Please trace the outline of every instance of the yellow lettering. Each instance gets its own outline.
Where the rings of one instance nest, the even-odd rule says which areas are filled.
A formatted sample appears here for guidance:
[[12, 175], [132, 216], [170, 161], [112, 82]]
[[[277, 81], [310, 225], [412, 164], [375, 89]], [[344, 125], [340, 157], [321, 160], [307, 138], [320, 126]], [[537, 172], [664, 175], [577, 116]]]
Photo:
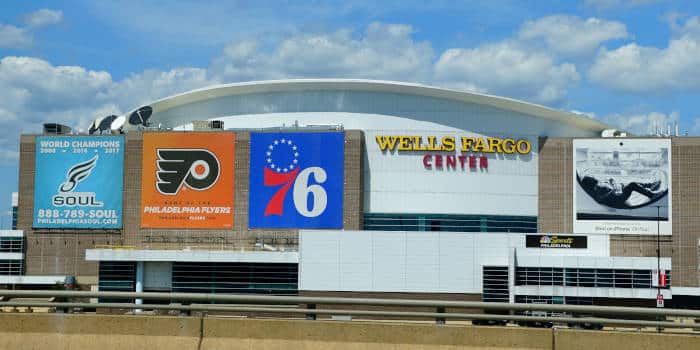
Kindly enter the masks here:
[[461, 138], [462, 142], [462, 145], [461, 152], [468, 152], [470, 149], [472, 144], [475, 140], [475, 138], [471, 137], [463, 137]]
[[476, 152], [488, 152], [486, 144], [483, 138], [478, 138], [476, 139], [476, 143], [474, 146], [473, 151]]
[[439, 150], [440, 149], [438, 145], [438, 147], [436, 147], [435, 142], [436, 137], [434, 136], [428, 136], [428, 150], [433, 151]]
[[494, 153], [492, 152], [503, 153], [503, 151], [501, 147], [501, 139], [497, 138], [488, 138], [489, 148], [489, 152]]
[[381, 136], [379, 135], [375, 137], [380, 149], [380, 150], [384, 151], [388, 149], [388, 150], [392, 151], [394, 150], [396, 145], [397, 137], [393, 136]]
[[516, 147], [517, 152], [524, 155], [530, 153], [531, 149], [531, 144], [526, 140], [518, 140]]
[[399, 143], [398, 150], [401, 151], [408, 151], [412, 150], [411, 143], [411, 137], [407, 136], [399, 136]]
[[414, 145], [413, 149], [417, 151], [423, 151], [427, 149], [425, 145], [422, 144], [422, 137], [420, 136], [414, 136]]
[[[439, 151], [454, 152], [456, 149], [456, 137], [452, 136], [443, 136], [438, 140], [438, 136], [427, 136], [424, 144], [422, 136], [394, 136], [376, 135], [375, 139], [381, 151]], [[483, 137], [461, 137], [461, 153], [469, 152], [500, 153], [510, 154], [517, 153], [525, 155], [531, 153], [532, 145], [528, 140], [524, 139], [517, 140], [510, 138], [503, 139], [495, 137], [481, 138]]]
[[442, 144], [442, 150], [445, 151], [451, 152], [455, 150], [455, 138], [451, 136], [447, 136], [443, 137], [441, 142]]
[[516, 153], [515, 152], [515, 140], [513, 139], [507, 138], [502, 141], [502, 145], [503, 153], [510, 154]]

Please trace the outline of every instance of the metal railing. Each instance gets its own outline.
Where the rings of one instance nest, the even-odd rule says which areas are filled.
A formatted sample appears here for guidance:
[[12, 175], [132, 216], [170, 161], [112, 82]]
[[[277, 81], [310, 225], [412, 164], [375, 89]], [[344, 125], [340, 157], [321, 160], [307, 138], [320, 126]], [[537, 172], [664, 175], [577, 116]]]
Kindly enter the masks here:
[[[44, 307], [60, 309], [115, 309], [184, 311], [275, 314], [282, 315], [298, 314], [313, 320], [319, 315], [358, 316], [391, 319], [401, 318], [406, 319], [416, 318], [433, 319], [439, 324], [443, 324], [448, 320], [466, 320], [584, 324], [615, 326], [700, 329], [700, 322], [687, 323], [664, 321], [667, 317], [681, 317], [700, 321], [700, 310], [632, 307], [546, 304], [493, 303], [489, 302], [428, 300], [293, 296], [201, 294], [197, 293], [155, 293], [66, 291], [0, 290], [0, 307]], [[134, 302], [84, 302], [75, 300], [91, 298], [118, 300], [134, 300]], [[455, 309], [481, 310], [485, 312], [510, 312], [510, 314], [491, 314], [455, 312]], [[52, 298], [52, 301], [12, 300], [17, 298]], [[368, 307], [389, 307], [408, 310], [367, 310]], [[169, 304], [142, 304], [142, 300], [155, 301], [169, 301]], [[434, 312], [410, 310], [412, 308], [432, 308]], [[332, 309], [339, 306], [356, 306], [351, 309]], [[536, 316], [516, 314], [520, 312], [528, 312]], [[591, 316], [579, 317], [571, 316], [578, 314]], [[563, 316], [551, 316], [552, 312]], [[197, 303], [220, 303], [219, 305]], [[327, 308], [319, 308], [323, 304]]]

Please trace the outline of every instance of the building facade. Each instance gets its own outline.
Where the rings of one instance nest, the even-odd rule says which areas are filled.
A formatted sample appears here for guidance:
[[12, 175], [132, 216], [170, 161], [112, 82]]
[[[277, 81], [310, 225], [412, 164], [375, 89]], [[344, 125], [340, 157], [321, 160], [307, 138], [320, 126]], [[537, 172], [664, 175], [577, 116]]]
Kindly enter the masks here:
[[357, 80], [288, 80], [214, 86], [150, 103], [152, 114], [142, 125], [129, 125], [122, 135], [23, 135], [21, 141], [18, 224], [26, 239], [24, 275], [77, 276], [79, 283], [107, 290], [147, 290], [228, 293], [259, 293], [325, 295], [405, 295], [492, 301], [609, 304], [622, 303], [653, 304], [658, 295], [690, 306], [700, 291], [698, 284], [698, 224], [696, 167], [700, 165], [700, 139], [684, 137], [615, 137], [610, 127], [586, 117], [504, 98], [401, 83]]

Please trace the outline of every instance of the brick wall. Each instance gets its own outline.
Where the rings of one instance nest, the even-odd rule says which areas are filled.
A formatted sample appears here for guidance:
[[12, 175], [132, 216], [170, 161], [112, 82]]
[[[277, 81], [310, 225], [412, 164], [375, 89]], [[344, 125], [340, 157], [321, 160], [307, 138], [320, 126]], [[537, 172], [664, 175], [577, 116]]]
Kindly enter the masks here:
[[[698, 287], [698, 241], [700, 237], [700, 138], [692, 137], [672, 138], [672, 222], [673, 236], [661, 238], [661, 254], [664, 258], [671, 256], [673, 267], [672, 278], [674, 286]], [[539, 187], [539, 206], [538, 231], [543, 232], [568, 233], [573, 231], [573, 189], [572, 138], [540, 138]], [[656, 237], [637, 235], [611, 235], [610, 240], [610, 253], [614, 256], [633, 256], [656, 257]]]
[[[32, 230], [34, 182], [35, 145], [36, 135], [25, 135], [21, 136], [20, 155], [19, 203], [18, 229], [24, 230], [27, 238], [26, 259], [26, 273], [32, 275], [52, 274], [84, 276], [97, 276], [97, 263], [84, 261], [85, 250], [102, 245], [125, 246], [141, 249], [181, 249], [186, 247], [204, 249], [252, 249], [258, 240], [268, 244], [296, 249], [298, 242], [298, 230], [288, 229], [248, 229], [248, 201], [250, 132], [236, 132], [235, 157], [234, 225], [232, 230], [144, 229], [140, 228], [142, 157], [143, 133], [133, 132], [126, 135], [124, 173], [123, 230]], [[362, 168], [363, 136], [361, 131], [345, 131], [343, 220], [345, 229], [356, 230], [362, 227], [363, 197]]]

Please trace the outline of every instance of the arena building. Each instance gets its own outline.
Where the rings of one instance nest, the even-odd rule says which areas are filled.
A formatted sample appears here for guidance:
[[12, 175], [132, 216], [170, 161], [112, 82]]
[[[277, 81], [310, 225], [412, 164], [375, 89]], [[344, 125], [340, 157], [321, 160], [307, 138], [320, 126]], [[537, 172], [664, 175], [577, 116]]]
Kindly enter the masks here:
[[76, 276], [79, 284], [103, 290], [414, 297], [516, 302], [655, 305], [660, 297], [670, 306], [697, 306], [700, 223], [698, 172], [700, 165], [700, 137], [632, 137], [588, 117], [506, 98], [405, 83], [361, 80], [318, 79], [255, 82], [214, 86], [162, 99], [134, 111], [123, 131], [89, 135], [67, 134], [21, 135], [18, 224], [26, 242], [17, 280], [31, 276], [49, 283], [64, 276]]

